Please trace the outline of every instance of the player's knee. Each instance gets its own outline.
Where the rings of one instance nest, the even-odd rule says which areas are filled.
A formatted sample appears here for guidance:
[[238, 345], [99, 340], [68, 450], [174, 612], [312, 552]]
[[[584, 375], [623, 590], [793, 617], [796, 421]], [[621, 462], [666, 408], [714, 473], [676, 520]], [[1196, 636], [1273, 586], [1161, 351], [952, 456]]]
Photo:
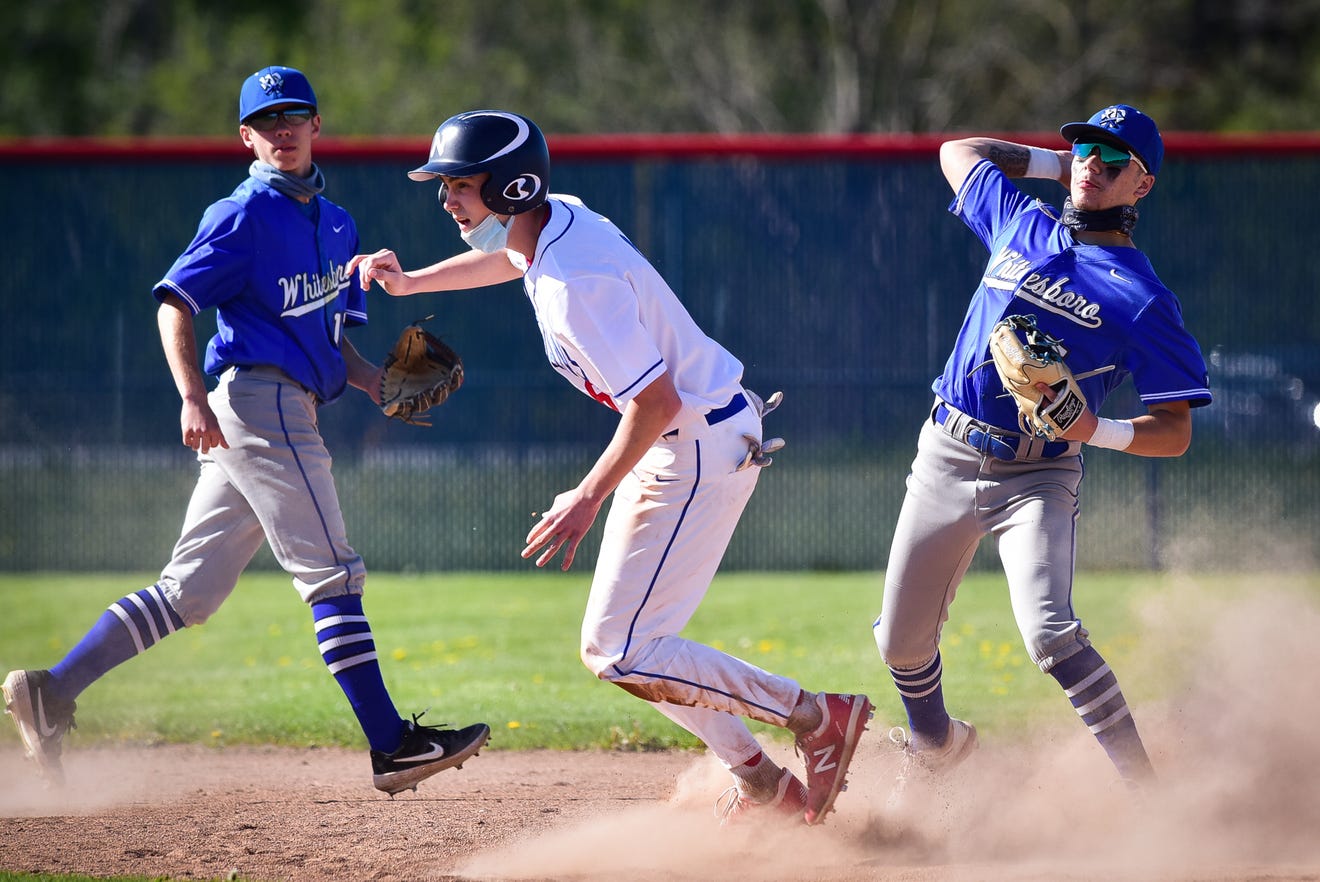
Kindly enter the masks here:
[[1091, 645], [1089, 640], [1080, 631], [1074, 630], [1062, 636], [1056, 633], [1041, 634], [1027, 641], [1027, 649], [1033, 662], [1045, 673], [1049, 673], [1056, 665], [1078, 654]]
[[591, 645], [584, 643], [580, 648], [579, 656], [583, 664], [601, 680], [611, 680], [612, 665], [617, 657], [604, 655], [599, 649]]
[[873, 635], [882, 661], [889, 667], [902, 670], [913, 669], [923, 666], [933, 656], [934, 650], [928, 640], [916, 641], [911, 640], [909, 635], [898, 633], [884, 625], [881, 620], [877, 620], [873, 627]]

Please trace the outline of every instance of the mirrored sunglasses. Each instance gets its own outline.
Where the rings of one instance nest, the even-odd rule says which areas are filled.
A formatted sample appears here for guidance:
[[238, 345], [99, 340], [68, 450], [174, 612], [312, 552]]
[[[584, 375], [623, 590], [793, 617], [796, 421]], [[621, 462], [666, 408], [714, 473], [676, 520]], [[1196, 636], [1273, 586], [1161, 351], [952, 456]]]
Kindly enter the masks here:
[[313, 108], [293, 108], [251, 116], [245, 121], [245, 125], [262, 132], [268, 132], [277, 128], [282, 120], [290, 127], [298, 127], [308, 123], [315, 113]]
[[[1097, 142], [1079, 142], [1073, 143], [1072, 150], [1074, 156], [1085, 159], [1093, 155], [1098, 151], [1101, 160], [1104, 164], [1113, 168], [1125, 168], [1136, 157], [1128, 151], [1108, 144]], [[1144, 170], [1145, 166], [1137, 159], [1139, 167]]]

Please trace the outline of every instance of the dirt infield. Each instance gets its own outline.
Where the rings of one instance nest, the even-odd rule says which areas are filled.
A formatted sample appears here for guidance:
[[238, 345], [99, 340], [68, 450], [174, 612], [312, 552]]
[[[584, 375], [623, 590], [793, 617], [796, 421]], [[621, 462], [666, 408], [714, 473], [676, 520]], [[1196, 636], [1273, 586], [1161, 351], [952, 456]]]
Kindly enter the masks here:
[[[1244, 802], [1241, 795], [1269, 782], [1218, 779], [1207, 789], [1188, 781], [1135, 804], [1124, 790], [1109, 785], [1107, 764], [1087, 738], [1064, 738], [1056, 762], [1042, 763], [1030, 748], [1005, 753], [987, 744], [955, 779], [910, 803], [902, 828], [883, 803], [898, 756], [872, 731], [854, 763], [851, 786], [824, 827], [718, 829], [711, 807], [728, 779], [711, 758], [695, 753], [585, 753], [488, 751], [393, 801], [371, 789], [365, 754], [340, 750], [156, 748], [73, 751], [67, 760], [70, 784], [62, 793], [42, 789], [17, 750], [0, 751], [0, 869], [196, 879], [311, 880], [790, 880], [928, 882], [951, 880], [1239, 880], [1296, 882], [1320, 880], [1314, 795], [1279, 812], [1279, 793]], [[791, 752], [772, 744], [776, 759], [792, 763]]]
[[[169, 747], [90, 749], [72, 735], [66, 759], [69, 785], [60, 792], [43, 790], [17, 748], [0, 749], [0, 870], [146, 876], [176, 879], [329, 880], [572, 880], [576, 882], [706, 880], [857, 882], [1109, 882], [1320, 882], [1320, 713], [1313, 673], [1320, 664], [1320, 612], [1313, 601], [1253, 588], [1222, 608], [1175, 591], [1151, 600], [1146, 656], [1155, 670], [1135, 673], [1134, 681], [1157, 681], [1172, 668], [1188, 673], [1164, 684], [1163, 703], [1141, 702], [1137, 718], [1160, 777], [1159, 786], [1138, 799], [1115, 783], [1112, 768], [1092, 736], [1065, 713], [1057, 727], [984, 734], [981, 749], [946, 779], [914, 788], [900, 808], [886, 804], [900, 755], [885, 737], [890, 722], [876, 719], [857, 750], [847, 791], [823, 827], [772, 828], [751, 824], [721, 831], [711, 809], [730, 779], [714, 760], [700, 753], [513, 752], [491, 749], [392, 801], [372, 788], [366, 750]], [[801, 769], [790, 748], [778, 742], [766, 746], [778, 762]], [[1199, 609], [1203, 625], [1190, 627], [1185, 612]]]

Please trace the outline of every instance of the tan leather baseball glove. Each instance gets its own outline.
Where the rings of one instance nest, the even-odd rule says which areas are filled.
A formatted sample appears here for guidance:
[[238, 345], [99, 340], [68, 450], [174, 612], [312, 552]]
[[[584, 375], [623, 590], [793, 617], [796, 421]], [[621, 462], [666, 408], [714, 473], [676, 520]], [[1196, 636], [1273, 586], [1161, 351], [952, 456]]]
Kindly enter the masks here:
[[381, 408], [385, 415], [414, 425], [431, 426], [430, 418], [422, 415], [443, 403], [462, 385], [464, 373], [461, 357], [447, 344], [421, 327], [421, 323], [433, 317], [429, 316], [404, 328], [384, 360], [381, 382]]
[[[1052, 440], [1067, 431], [1087, 408], [1087, 402], [1072, 372], [1063, 359], [1065, 351], [1060, 340], [1053, 338], [1038, 327], [1035, 316], [1013, 315], [1001, 320], [992, 330], [989, 341], [990, 357], [1006, 390], [1017, 402], [1019, 413], [1019, 427], [1023, 432]], [[1057, 393], [1052, 402], [1036, 385], [1043, 382]]]

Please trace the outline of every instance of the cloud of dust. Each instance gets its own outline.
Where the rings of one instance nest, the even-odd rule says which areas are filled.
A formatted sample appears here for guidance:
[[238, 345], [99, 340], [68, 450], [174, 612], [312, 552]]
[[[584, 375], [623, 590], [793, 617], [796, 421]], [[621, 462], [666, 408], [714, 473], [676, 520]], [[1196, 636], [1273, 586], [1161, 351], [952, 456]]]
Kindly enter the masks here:
[[[826, 824], [815, 828], [750, 825], [722, 831], [712, 813], [714, 801], [730, 779], [714, 759], [700, 758], [678, 781], [671, 801], [578, 822], [477, 857], [461, 870], [466, 879], [656, 880], [730, 878], [753, 880], [1066, 880], [1315, 879], [1320, 873], [1320, 710], [1313, 671], [1320, 665], [1320, 599], [1246, 579], [1236, 597], [1209, 598], [1190, 577], [1142, 609], [1141, 660], [1118, 672], [1130, 701], [1141, 678], [1173, 684], [1159, 704], [1133, 700], [1138, 725], [1161, 777], [1157, 788], [1136, 796], [1119, 783], [1101, 748], [1067, 709], [1072, 725], [1019, 733], [1011, 743], [983, 737], [981, 748], [965, 765], [939, 781], [908, 788], [900, 808], [886, 805], [901, 756], [885, 737], [889, 724], [875, 719], [853, 762], [849, 785]], [[801, 770], [790, 747], [769, 743], [766, 748], [779, 763]]]
[[[86, 815], [112, 806], [159, 796], [162, 789], [143, 776], [140, 764], [111, 750], [70, 751], [64, 761], [68, 783], [65, 787], [50, 787], [40, 778], [21, 750], [0, 752], [0, 817], [15, 817], [53, 815]], [[0, 723], [8, 726], [8, 721], [0, 717]]]

